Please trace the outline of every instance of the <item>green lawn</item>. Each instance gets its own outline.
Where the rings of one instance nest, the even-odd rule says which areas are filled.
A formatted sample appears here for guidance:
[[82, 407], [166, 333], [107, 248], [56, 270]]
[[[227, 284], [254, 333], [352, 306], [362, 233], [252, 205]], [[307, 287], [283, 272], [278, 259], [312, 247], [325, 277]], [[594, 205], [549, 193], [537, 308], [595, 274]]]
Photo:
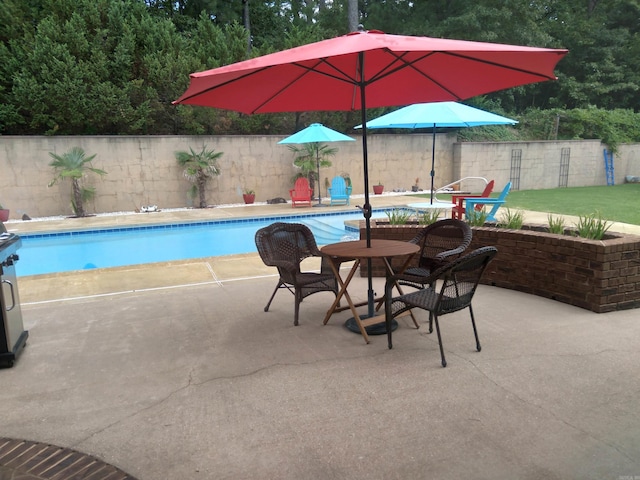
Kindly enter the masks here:
[[[640, 183], [609, 186], [580, 187], [539, 190], [511, 191], [507, 197], [505, 206], [513, 210], [519, 209], [578, 216], [584, 216], [599, 212], [604, 220], [640, 225]], [[437, 194], [440, 199], [445, 200], [447, 195]], [[498, 196], [499, 191], [491, 196]]]

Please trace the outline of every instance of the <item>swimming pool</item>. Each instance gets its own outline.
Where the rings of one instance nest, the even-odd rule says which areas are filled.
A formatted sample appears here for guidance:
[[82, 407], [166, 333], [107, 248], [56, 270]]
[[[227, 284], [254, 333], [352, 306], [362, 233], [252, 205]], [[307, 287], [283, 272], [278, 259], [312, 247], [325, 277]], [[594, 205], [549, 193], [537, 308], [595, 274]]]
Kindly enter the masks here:
[[[257, 230], [276, 221], [305, 224], [310, 227], [319, 245], [358, 239], [359, 235], [357, 228], [345, 226], [345, 221], [363, 219], [362, 213], [358, 210], [352, 212], [342, 212], [307, 215], [294, 215], [158, 225], [21, 235], [22, 247], [19, 252], [20, 259], [16, 264], [16, 274], [21, 276], [131, 265], [196, 258], [256, 252], [254, 237]], [[384, 209], [373, 209], [373, 218], [386, 218]]]

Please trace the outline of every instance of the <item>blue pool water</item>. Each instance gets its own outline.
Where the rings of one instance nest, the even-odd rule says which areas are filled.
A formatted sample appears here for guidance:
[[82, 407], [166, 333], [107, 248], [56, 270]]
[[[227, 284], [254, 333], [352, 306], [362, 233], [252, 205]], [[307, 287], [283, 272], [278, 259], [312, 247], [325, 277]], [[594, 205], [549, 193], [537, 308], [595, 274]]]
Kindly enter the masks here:
[[[21, 235], [22, 243], [16, 268], [17, 275], [22, 276], [159, 262], [195, 258], [256, 252], [254, 237], [257, 230], [276, 221], [304, 223], [310, 227], [319, 245], [359, 238], [359, 232], [355, 229], [346, 227], [344, 221], [363, 219], [362, 213], [357, 209], [354, 213], [333, 213], [310, 215], [295, 215], [254, 219], [244, 219], [157, 225], [136, 227]], [[374, 210], [372, 218], [387, 218], [383, 210]]]

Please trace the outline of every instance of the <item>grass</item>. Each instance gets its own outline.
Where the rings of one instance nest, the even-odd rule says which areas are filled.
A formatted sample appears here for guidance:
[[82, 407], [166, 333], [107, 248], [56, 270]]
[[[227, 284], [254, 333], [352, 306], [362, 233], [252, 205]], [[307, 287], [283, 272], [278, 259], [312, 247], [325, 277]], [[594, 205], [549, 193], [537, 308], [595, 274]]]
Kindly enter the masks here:
[[[578, 187], [537, 190], [511, 191], [507, 196], [505, 206], [509, 208], [551, 213], [559, 215], [588, 216], [598, 212], [604, 220], [640, 225], [640, 183], [630, 183], [611, 186]], [[439, 198], [444, 201], [448, 199], [447, 195], [438, 194]], [[497, 197], [497, 193], [491, 197]]]
[[640, 225], [640, 184], [622, 184], [613, 186], [576, 187], [570, 188], [561, 188], [545, 190], [511, 191], [507, 197], [506, 205], [510, 207], [557, 214], [579, 216], [587, 216], [599, 212], [603, 219], [631, 224]]

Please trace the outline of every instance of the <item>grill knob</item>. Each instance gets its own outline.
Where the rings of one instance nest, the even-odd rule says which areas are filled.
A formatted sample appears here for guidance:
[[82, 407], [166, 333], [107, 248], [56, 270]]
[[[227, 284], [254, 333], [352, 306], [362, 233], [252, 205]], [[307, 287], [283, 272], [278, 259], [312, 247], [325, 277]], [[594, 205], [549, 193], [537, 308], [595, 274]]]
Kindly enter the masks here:
[[5, 261], [3, 261], [1, 265], [4, 266], [10, 266], [14, 265], [15, 262], [19, 260], [19, 256], [16, 254], [12, 254], [8, 256]]

